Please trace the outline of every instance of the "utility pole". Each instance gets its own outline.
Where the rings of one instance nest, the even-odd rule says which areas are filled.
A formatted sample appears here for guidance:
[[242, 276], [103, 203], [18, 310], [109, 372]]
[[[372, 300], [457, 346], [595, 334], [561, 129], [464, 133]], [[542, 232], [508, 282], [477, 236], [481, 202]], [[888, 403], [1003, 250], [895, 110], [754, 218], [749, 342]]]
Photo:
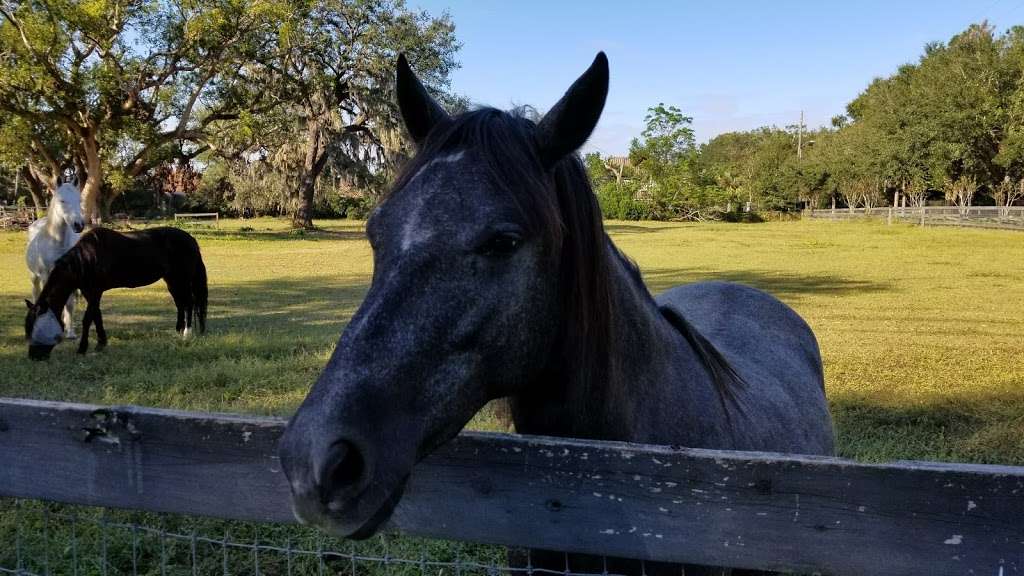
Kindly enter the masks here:
[[802, 109], [800, 112], [800, 120], [798, 126], [798, 160], [802, 160], [802, 135], [804, 124], [804, 112]]

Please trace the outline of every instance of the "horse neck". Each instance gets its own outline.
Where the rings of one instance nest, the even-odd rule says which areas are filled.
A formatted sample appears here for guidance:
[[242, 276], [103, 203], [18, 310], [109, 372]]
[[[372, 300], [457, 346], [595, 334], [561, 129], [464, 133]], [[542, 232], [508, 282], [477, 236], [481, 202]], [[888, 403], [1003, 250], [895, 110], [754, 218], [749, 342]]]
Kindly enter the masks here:
[[61, 310], [71, 295], [78, 287], [78, 276], [70, 269], [70, 259], [66, 257], [61, 259], [51, 272], [39, 296], [39, 301], [45, 302], [51, 310]]
[[[695, 351], [667, 320], [643, 283], [633, 278], [633, 274], [608, 240], [602, 257], [608, 258], [612, 272], [609, 277], [612, 312], [608, 348], [608, 370], [602, 377], [588, 383], [585, 396], [565, 388], [580, 385], [571, 375], [555, 370], [549, 371], [542, 382], [529, 386], [527, 393], [512, 399], [512, 413], [518, 431], [522, 433], [615, 440], [656, 441], [650, 430], [663, 429], [672, 425], [651, 418], [652, 411], [669, 403], [678, 404], [680, 410], [698, 410], [705, 402], [701, 399], [711, 388], [710, 383], [699, 380], [707, 373]], [[700, 416], [683, 413], [681, 419]]]
[[[609, 400], [604, 406], [604, 426], [616, 431], [616, 439], [662, 443], [683, 443], [678, 435], [670, 439], [664, 435], [683, 425], [689, 426], [707, 418], [709, 399], [715, 397], [713, 384], [701, 359], [682, 334], [669, 322], [643, 282], [635, 278], [622, 259], [615, 256], [615, 273], [612, 277], [613, 312], [611, 329], [610, 372], [603, 392]], [[663, 417], [671, 413], [671, 423]]]

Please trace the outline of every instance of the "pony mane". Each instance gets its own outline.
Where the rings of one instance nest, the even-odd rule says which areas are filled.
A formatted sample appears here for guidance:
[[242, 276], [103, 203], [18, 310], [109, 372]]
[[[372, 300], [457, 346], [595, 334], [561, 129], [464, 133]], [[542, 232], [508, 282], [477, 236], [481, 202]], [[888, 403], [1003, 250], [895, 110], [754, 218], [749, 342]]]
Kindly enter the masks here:
[[[39, 307], [44, 307], [55, 312], [62, 327], [63, 321], [60, 312], [81, 281], [83, 273], [83, 265], [80, 246], [77, 244], [56, 260], [53, 267], [34, 304]], [[28, 318], [26, 318], [26, 331], [28, 331]]]

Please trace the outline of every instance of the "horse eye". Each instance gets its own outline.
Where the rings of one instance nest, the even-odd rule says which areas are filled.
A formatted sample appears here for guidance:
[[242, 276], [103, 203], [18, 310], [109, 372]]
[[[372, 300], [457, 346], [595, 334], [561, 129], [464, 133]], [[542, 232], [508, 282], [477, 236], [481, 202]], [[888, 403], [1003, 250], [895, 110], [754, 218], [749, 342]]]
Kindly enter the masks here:
[[485, 256], [498, 257], [509, 256], [516, 252], [521, 245], [522, 241], [520, 236], [514, 233], [502, 232], [491, 237], [478, 247], [477, 253]]

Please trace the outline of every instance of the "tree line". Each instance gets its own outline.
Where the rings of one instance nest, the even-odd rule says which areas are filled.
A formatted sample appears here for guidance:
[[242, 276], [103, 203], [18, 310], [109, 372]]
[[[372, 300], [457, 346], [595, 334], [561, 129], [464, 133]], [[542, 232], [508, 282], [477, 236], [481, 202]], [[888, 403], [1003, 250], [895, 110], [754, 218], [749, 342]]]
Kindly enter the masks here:
[[663, 104], [650, 108], [644, 132], [631, 143], [628, 157], [588, 155], [585, 160], [606, 217], [636, 219], [727, 219], [751, 217], [752, 213], [826, 206], [874, 208], [883, 205], [922, 205], [930, 201], [965, 207], [980, 203], [1009, 206], [1024, 200], [1024, 27], [1014, 27], [999, 35], [987, 22], [971, 26], [948, 41], [928, 44], [918, 61], [900, 67], [893, 75], [873, 80], [829, 126], [807, 131], [800, 125], [722, 134], [699, 146], [693, 141], [692, 120], [677, 108]]
[[0, 165], [22, 180], [39, 208], [60, 179], [73, 174], [81, 182], [85, 214], [94, 221], [141, 198], [144, 205], [162, 190], [190, 192], [191, 201], [215, 203], [218, 209], [288, 213], [299, 226], [310, 226], [323, 174], [334, 190], [358, 190], [361, 198], [378, 190], [409, 151], [392, 96], [393, 66], [398, 53], [405, 52], [429, 87], [456, 107], [462, 103], [445, 92], [459, 46], [450, 19], [408, 9], [402, 0], [254, 0], [0, 0]]
[[[409, 10], [401, 0], [0, 0], [0, 195], [13, 189], [14, 180], [40, 209], [59, 179], [75, 175], [82, 184], [86, 216], [97, 221], [111, 213], [155, 210], [178, 198], [195, 208], [238, 214], [288, 214], [298, 226], [311, 226], [314, 214], [365, 215], [410, 151], [392, 95], [393, 62], [404, 51], [434, 94], [455, 112], [468, 104], [448, 89], [459, 46], [450, 17]], [[606, 217], [632, 219], [744, 219], [768, 212], [832, 205], [852, 208], [937, 201], [964, 206], [979, 202], [1007, 206], [1024, 200], [1024, 27], [1014, 27], [1001, 34], [982, 22], [945, 41], [928, 44], [919, 60], [871, 82], [828, 126], [807, 131], [802, 124], [726, 133], [698, 146], [688, 116], [672, 105], [650, 107], [643, 130], [625, 156], [587, 155], [585, 161]]]

